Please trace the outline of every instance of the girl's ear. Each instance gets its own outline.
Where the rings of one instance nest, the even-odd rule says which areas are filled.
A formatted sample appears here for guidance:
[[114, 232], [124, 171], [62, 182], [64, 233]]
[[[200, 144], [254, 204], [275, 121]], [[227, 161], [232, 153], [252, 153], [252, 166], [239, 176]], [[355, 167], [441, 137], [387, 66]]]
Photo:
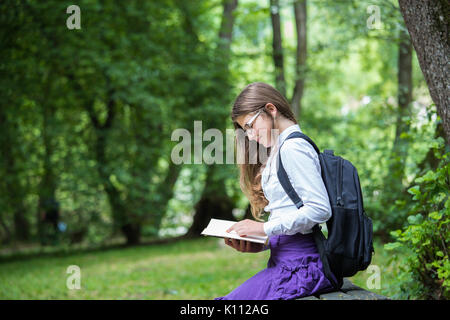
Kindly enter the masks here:
[[271, 103], [267, 103], [265, 107], [266, 111], [275, 119], [277, 115], [278, 111], [276, 107]]

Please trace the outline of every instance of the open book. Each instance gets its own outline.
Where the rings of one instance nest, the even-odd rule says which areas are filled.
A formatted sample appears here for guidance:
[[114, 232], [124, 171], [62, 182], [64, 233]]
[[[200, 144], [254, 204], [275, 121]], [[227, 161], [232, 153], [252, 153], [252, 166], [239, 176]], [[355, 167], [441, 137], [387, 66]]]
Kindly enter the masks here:
[[207, 227], [203, 230], [201, 234], [207, 236], [211, 236], [223, 238], [230, 238], [263, 244], [267, 244], [268, 238], [267, 236], [250, 236], [242, 237], [237, 234], [234, 230], [229, 233], [225, 231], [237, 222], [236, 221], [232, 221], [217, 219], [211, 219]]

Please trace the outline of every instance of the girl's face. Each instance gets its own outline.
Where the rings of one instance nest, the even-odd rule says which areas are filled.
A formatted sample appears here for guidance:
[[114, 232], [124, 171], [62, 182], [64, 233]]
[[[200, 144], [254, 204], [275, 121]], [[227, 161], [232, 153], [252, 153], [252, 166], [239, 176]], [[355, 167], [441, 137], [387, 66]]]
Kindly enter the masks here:
[[[243, 128], [245, 130], [248, 136], [249, 140], [254, 140], [261, 144], [267, 148], [272, 145], [271, 136], [272, 123], [272, 118], [268, 114], [264, 112], [258, 112], [263, 109], [258, 110], [250, 113], [239, 117], [236, 120], [242, 129]], [[248, 125], [246, 125], [250, 121], [252, 122]]]

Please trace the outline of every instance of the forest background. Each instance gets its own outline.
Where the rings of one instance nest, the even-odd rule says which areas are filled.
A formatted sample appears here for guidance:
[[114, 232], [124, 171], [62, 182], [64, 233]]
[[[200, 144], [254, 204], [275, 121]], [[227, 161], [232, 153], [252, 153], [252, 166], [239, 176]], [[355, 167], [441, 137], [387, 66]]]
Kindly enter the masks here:
[[[101, 1], [42, 1], [6, 0], [0, 6], [0, 292], [0, 298], [81, 298], [206, 299], [223, 295], [265, 266], [268, 253], [242, 254], [223, 247], [216, 239], [203, 238], [199, 235], [211, 217], [238, 221], [251, 216], [248, 202], [239, 186], [239, 173], [236, 164], [174, 163], [171, 157], [177, 142], [171, 137], [176, 128], [185, 128], [194, 135], [194, 121], [201, 121], [203, 132], [212, 127], [223, 133], [232, 126], [230, 114], [235, 97], [248, 83], [260, 81], [273, 85], [289, 100], [302, 130], [322, 149], [329, 149], [353, 163], [359, 172], [366, 212], [373, 222], [375, 239], [374, 274], [361, 272], [351, 280], [370, 290], [399, 299], [449, 299], [450, 265], [448, 260], [450, 167], [448, 163], [449, 141], [449, 5], [444, 1], [345, 0], [341, 1], [295, 0]], [[66, 288], [67, 266], [79, 265], [83, 278], [80, 291]], [[212, 142], [203, 138], [202, 151]]]

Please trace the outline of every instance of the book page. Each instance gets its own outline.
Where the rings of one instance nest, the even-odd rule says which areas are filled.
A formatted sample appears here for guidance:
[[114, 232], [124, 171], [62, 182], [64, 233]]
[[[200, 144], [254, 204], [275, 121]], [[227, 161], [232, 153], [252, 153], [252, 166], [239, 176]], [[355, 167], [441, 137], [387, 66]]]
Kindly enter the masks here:
[[229, 233], [225, 231], [237, 222], [235, 221], [224, 220], [218, 219], [211, 219], [208, 225], [201, 234], [207, 236], [212, 236], [224, 238], [230, 238], [264, 244], [268, 240], [268, 236], [250, 236], [242, 237], [237, 234], [234, 230]]

